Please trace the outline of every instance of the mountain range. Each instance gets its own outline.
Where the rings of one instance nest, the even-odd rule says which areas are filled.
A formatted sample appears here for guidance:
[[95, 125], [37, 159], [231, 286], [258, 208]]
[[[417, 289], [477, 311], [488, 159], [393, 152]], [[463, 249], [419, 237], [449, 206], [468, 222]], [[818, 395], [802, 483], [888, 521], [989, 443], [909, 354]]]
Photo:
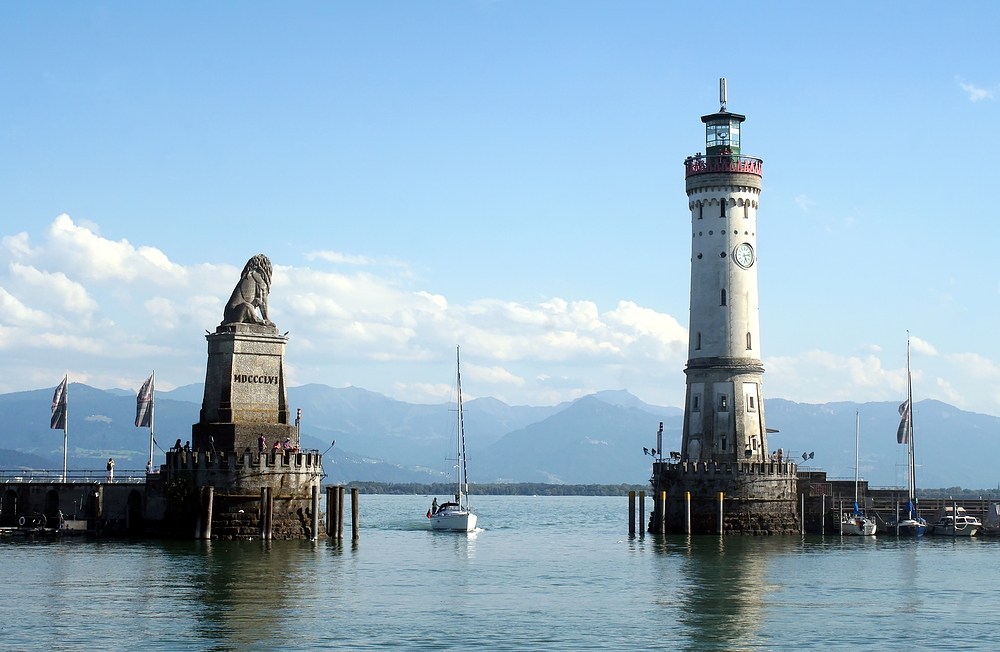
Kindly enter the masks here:
[[[473, 399], [464, 405], [470, 477], [477, 482], [643, 483], [650, 477], [652, 460], [641, 449], [654, 447], [658, 422], [664, 422], [664, 450], [679, 450], [683, 414], [679, 408], [649, 405], [624, 390], [601, 392], [549, 407], [511, 406], [494, 398]], [[336, 388], [316, 384], [289, 388], [289, 404], [303, 410], [302, 446], [323, 451], [328, 481], [445, 482], [454, 475], [457, 423], [453, 404], [411, 404], [356, 387]], [[897, 406], [894, 402], [801, 404], [781, 399], [766, 400], [767, 425], [779, 431], [768, 436], [771, 450], [779, 448], [801, 465], [825, 469], [831, 477], [854, 477], [855, 410], [861, 414], [861, 474], [875, 486], [898, 486], [905, 483], [905, 447], [896, 444]], [[1000, 479], [996, 464], [1000, 456], [1000, 418], [968, 412], [937, 401], [927, 400], [915, 404], [917, 479], [920, 487], [993, 487]], [[148, 457], [148, 430], [134, 428], [135, 393], [125, 390], [102, 390], [75, 383], [70, 385], [69, 467], [100, 469], [109, 457], [114, 457], [120, 469], [142, 469]], [[62, 436], [48, 427], [52, 389], [0, 394], [0, 468], [61, 468]], [[155, 395], [157, 458], [177, 439], [190, 440], [191, 424], [198, 420], [203, 387], [198, 383]], [[803, 462], [800, 455], [811, 452], [814, 458]]]

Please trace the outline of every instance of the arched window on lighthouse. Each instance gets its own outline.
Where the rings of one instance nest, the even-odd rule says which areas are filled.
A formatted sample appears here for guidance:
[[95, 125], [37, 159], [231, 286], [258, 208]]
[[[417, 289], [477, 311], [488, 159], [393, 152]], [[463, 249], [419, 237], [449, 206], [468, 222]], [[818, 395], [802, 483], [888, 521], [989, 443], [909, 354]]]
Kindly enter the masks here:
[[748, 350], [752, 350], [752, 337], [750, 332], [747, 332], [746, 337], [746, 349]]
[[699, 215], [698, 219], [703, 219], [703, 205], [700, 201], [699, 204]]
[[743, 214], [744, 219], [748, 219], [749, 215], [748, 214], [748, 210], [749, 204], [748, 202], [743, 204], [744, 212], [744, 216]]
[[723, 306], [727, 306], [726, 291], [727, 290], [723, 289], [721, 291], [721, 300], [720, 305]]
[[723, 199], [720, 202], [720, 217], [726, 217], [726, 212], [727, 200]]

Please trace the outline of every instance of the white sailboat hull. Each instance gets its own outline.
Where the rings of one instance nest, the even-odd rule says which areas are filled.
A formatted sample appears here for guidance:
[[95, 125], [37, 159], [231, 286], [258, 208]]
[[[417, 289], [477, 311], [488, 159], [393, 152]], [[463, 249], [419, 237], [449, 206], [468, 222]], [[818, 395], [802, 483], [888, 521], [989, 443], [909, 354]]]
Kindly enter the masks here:
[[475, 530], [477, 523], [477, 515], [468, 511], [462, 510], [435, 514], [431, 516], [432, 530], [470, 532]]
[[849, 536], [875, 536], [877, 528], [875, 521], [865, 518], [852, 518], [843, 521], [841, 524], [841, 534]]

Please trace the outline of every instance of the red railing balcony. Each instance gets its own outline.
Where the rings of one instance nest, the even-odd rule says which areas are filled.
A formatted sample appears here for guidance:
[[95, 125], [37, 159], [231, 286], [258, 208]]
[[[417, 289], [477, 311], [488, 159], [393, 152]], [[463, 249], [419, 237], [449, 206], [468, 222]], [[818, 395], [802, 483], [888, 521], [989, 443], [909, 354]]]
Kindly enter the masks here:
[[758, 158], [731, 154], [722, 154], [720, 155], [705, 155], [689, 157], [685, 160], [686, 177], [702, 174], [713, 173], [746, 173], [761, 176], [762, 172], [762, 160]]

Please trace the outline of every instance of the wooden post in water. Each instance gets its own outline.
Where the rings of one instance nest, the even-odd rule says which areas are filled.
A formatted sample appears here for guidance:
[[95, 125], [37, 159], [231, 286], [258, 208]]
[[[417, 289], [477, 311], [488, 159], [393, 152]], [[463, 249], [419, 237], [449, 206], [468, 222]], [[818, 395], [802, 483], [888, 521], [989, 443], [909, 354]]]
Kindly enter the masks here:
[[630, 491], [628, 495], [628, 508], [629, 512], [628, 523], [628, 530], [629, 536], [634, 536], [636, 525], [635, 512], [636, 506], [635, 502], [636, 498], [636, 491]]
[[329, 538], [334, 538], [335, 532], [334, 520], [333, 515], [334, 495], [333, 486], [326, 486], [326, 532]]
[[899, 500], [897, 496], [895, 503], [895, 527], [896, 533], [897, 538], [899, 535]]
[[843, 535], [843, 502], [842, 497], [839, 504], [839, 509], [838, 516], [839, 522], [840, 534]]
[[202, 531], [202, 538], [209, 541], [211, 538], [214, 501], [214, 486], [207, 486], [202, 489], [203, 494], [204, 516]]
[[666, 511], [666, 491], [660, 491], [659, 512], [659, 533], [662, 535], [666, 533], [665, 515]]
[[259, 522], [260, 536], [261, 540], [266, 540], [267, 526], [267, 516], [266, 512], [267, 500], [267, 488], [263, 486], [260, 490], [260, 518]]
[[311, 516], [311, 540], [315, 541], [318, 540], [319, 530], [319, 487], [315, 485], [312, 487], [311, 504], [312, 513]]
[[724, 532], [724, 493], [719, 491], [718, 496], [718, 534], [723, 536]]
[[825, 502], [825, 494], [821, 496], [821, 535], [825, 536], [825, 519], [826, 515]]
[[646, 529], [645, 498], [645, 491], [640, 491], [639, 494], [639, 533], [640, 537], [643, 537]]
[[957, 501], [953, 501], [953, 538], [957, 536], [957, 518], [958, 514], [957, 509]]
[[345, 486], [337, 486], [337, 499], [338, 503], [337, 512], [337, 539], [343, 540], [344, 536], [344, 514], [345, 492]]
[[691, 511], [691, 496], [690, 491], [685, 491], [685, 533], [690, 536], [692, 534]]
[[352, 517], [352, 540], [359, 540], [359, 488], [353, 486], [351, 489]]
[[800, 496], [800, 534], [803, 535], [805, 534], [805, 495], [803, 492]]
[[274, 502], [273, 489], [270, 487], [266, 487], [266, 523], [267, 527], [266, 532], [266, 540], [273, 540], [273, 516]]

